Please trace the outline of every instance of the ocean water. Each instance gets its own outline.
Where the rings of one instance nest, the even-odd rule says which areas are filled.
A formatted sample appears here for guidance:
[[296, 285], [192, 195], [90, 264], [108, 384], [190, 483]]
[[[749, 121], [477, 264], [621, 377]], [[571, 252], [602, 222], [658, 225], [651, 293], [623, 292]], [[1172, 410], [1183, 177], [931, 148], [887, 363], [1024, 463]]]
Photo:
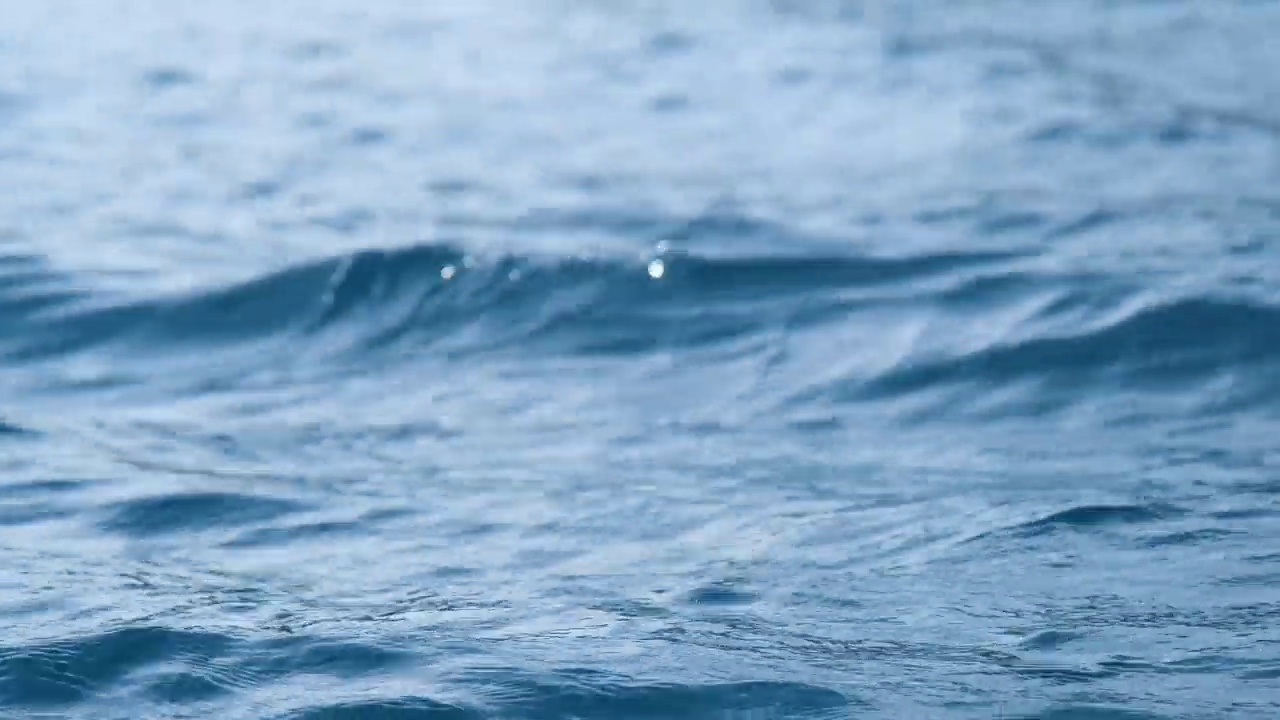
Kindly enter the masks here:
[[1141, 720], [1280, 717], [1280, 87], [1280, 3], [1255, 0], [728, 1], [560, 0], [195, 2], [53, 0], [5, 4], [0, 25], [0, 710], [3, 718], [532, 719], [799, 718]]

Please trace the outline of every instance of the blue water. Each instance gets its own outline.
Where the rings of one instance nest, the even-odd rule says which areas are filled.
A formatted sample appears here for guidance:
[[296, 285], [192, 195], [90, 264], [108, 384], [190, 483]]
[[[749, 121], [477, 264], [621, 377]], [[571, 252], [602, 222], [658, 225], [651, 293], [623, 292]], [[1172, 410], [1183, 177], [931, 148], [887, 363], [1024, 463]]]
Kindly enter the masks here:
[[1280, 86], [1280, 3], [1127, 0], [603, 2], [536, 0], [221, 3], [55, 0], [4, 6], [0, 27], [0, 716], [16, 718], [526, 719], [797, 718], [1124, 720], [1280, 717]]

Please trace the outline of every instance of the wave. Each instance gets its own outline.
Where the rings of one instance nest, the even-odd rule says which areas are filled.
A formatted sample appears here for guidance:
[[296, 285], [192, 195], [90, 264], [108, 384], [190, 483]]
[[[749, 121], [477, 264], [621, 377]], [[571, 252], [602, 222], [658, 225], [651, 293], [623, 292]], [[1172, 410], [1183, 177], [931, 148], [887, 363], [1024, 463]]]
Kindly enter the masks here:
[[[182, 630], [154, 625], [135, 625], [72, 638], [0, 647], [0, 704], [19, 712], [48, 713], [111, 702], [112, 697], [128, 697], [131, 713], [191, 709], [206, 714], [215, 707], [252, 705], [256, 716], [292, 720], [366, 717], [475, 719], [493, 717], [560, 718], [637, 718], [766, 717], [820, 720], [848, 717], [850, 713], [883, 716], [887, 710], [844, 690], [795, 680], [737, 680], [670, 682], [578, 667], [535, 672], [487, 664], [423, 676], [428, 654], [405, 649], [398, 643], [367, 638], [338, 638], [309, 634], [234, 634], [205, 629]], [[1089, 683], [1125, 676], [1178, 672], [1177, 661], [1156, 665], [1105, 659], [1095, 665], [1055, 665], [992, 649], [953, 657], [940, 647], [923, 648], [924, 658], [970, 670], [976, 666], [1052, 685]], [[1026, 720], [1066, 718], [1163, 718], [1158, 714], [1098, 705], [1051, 705], [1035, 715], [1015, 715]], [[1024, 644], [1022, 651], [1035, 654], [1080, 635], [1058, 633]], [[872, 657], [894, 652], [893, 644], [866, 643]], [[1239, 669], [1263, 677], [1268, 668], [1261, 662]], [[388, 675], [403, 679], [388, 684]]]
[[47, 711], [95, 702], [128, 686], [134, 705], [208, 707], [209, 703], [247, 697], [259, 688], [323, 678], [340, 679], [353, 691], [324, 704], [287, 708], [301, 699], [291, 693], [283, 693], [262, 716], [283, 718], [396, 717], [414, 718], [547, 717], [703, 717], [707, 714], [769, 712], [774, 716], [813, 719], [843, 717], [855, 701], [834, 690], [796, 682], [748, 681], [696, 684], [644, 682], [610, 674], [571, 670], [534, 678], [516, 670], [471, 671], [456, 679], [466, 702], [418, 695], [373, 695], [361, 691], [364, 679], [415, 667], [425, 659], [418, 654], [371, 642], [299, 634], [253, 639], [207, 630], [181, 630], [157, 626], [131, 626], [76, 638], [0, 648], [0, 702], [12, 709]]
[[[998, 534], [1023, 539], [1069, 531], [1084, 532], [1118, 526], [1140, 525], [1185, 516], [1189, 511], [1172, 505], [1154, 504], [1074, 505], [1002, 530]], [[972, 539], [976, 540], [988, 538], [992, 533], [984, 533]]]
[[372, 250], [291, 268], [232, 286], [179, 297], [87, 308], [81, 303], [22, 305], [0, 287], [0, 311], [20, 332], [0, 342], [0, 356], [11, 362], [35, 361], [112, 344], [152, 351], [229, 346], [266, 339], [300, 340], [337, 335], [348, 350], [367, 351], [406, 341], [439, 346], [456, 353], [535, 348], [567, 353], [628, 354], [657, 349], [695, 346], [739, 336], [784, 321], [792, 312], [822, 293], [898, 285], [1006, 261], [1012, 253], [961, 253], [892, 258], [826, 256], [716, 258], [674, 253], [651, 258], [583, 257], [504, 257], [480, 259], [449, 245], [425, 245], [396, 250]]
[[1043, 401], [1056, 393], [1056, 402], [1067, 403], [1090, 388], [1115, 389], [1126, 392], [1179, 390], [1224, 379], [1234, 386], [1229, 393], [1210, 394], [1215, 404], [1251, 397], [1254, 402], [1266, 401], [1279, 390], [1273, 369], [1280, 366], [1280, 307], [1249, 300], [1194, 297], [1142, 306], [1110, 322], [1077, 328], [1074, 332], [993, 343], [967, 353], [929, 361], [911, 360], [862, 383], [846, 384], [842, 391], [845, 399], [865, 400], [899, 398], [947, 387], [969, 387], [978, 395], [992, 388], [1026, 382], [1037, 382]]
[[[1259, 402], [1280, 392], [1273, 370], [1280, 362], [1280, 307], [1257, 300], [1200, 295], [1138, 305], [1135, 289], [1111, 277], [1046, 274], [1028, 269], [1020, 252], [931, 253], [889, 257], [828, 254], [800, 256], [713, 256], [669, 251], [647, 256], [475, 256], [454, 245], [422, 245], [399, 249], [365, 251], [303, 264], [237, 284], [175, 296], [127, 301], [73, 291], [33, 260], [7, 258], [0, 266], [0, 317], [12, 331], [0, 337], [0, 361], [14, 367], [103, 349], [145, 363], [179, 354], [217, 365], [228, 354], [251, 349], [253, 363], [333, 363], [347, 367], [381, 353], [453, 360], [481, 356], [580, 356], [625, 358], [662, 351], [680, 352], [736, 343], [758, 346], [762, 338], [789, 344], [806, 328], [836, 329], [824, 337], [805, 336], [838, 358], [853, 326], [866, 334], [859, 341], [872, 348], [903, 319], [932, 318], [931, 332], [889, 366], [849, 371], [813, 387], [810, 376], [783, 378], [782, 392], [794, 401], [871, 402], [945, 393], [952, 408], [967, 398], [980, 407], [994, 389], [1029, 389], [1034, 409], [1051, 409], [1075, 402], [1090, 391], [1163, 392], [1223, 381], [1232, 386], [1229, 393], [1198, 393], [1220, 404]], [[1007, 329], [1010, 308], [1020, 315], [1010, 330], [974, 346], [957, 349], [951, 338], [969, 338], [969, 328], [999, 321]]]

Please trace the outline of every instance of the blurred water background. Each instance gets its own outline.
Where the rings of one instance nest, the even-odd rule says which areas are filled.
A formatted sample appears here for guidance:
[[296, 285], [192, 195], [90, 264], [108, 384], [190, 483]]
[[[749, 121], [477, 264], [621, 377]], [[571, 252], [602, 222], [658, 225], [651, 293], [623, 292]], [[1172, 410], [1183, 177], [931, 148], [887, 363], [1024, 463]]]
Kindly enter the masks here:
[[588, 0], [314, 1], [9, 0], [0, 18], [0, 711], [11, 718], [549, 719], [788, 718], [1154, 720], [1280, 717], [1280, 44], [1280, 3], [1255, 0], [726, 1]]

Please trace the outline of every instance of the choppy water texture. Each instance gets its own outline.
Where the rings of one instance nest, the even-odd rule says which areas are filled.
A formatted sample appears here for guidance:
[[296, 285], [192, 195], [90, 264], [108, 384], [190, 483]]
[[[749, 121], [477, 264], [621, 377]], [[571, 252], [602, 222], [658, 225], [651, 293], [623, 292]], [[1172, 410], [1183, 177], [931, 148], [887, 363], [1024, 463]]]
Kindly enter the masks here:
[[1144, 720], [1280, 717], [1280, 194], [1280, 3], [1248, 1], [761, 2], [97, 2], [7, 3], [0, 30], [0, 707], [9, 718], [1004, 718]]

